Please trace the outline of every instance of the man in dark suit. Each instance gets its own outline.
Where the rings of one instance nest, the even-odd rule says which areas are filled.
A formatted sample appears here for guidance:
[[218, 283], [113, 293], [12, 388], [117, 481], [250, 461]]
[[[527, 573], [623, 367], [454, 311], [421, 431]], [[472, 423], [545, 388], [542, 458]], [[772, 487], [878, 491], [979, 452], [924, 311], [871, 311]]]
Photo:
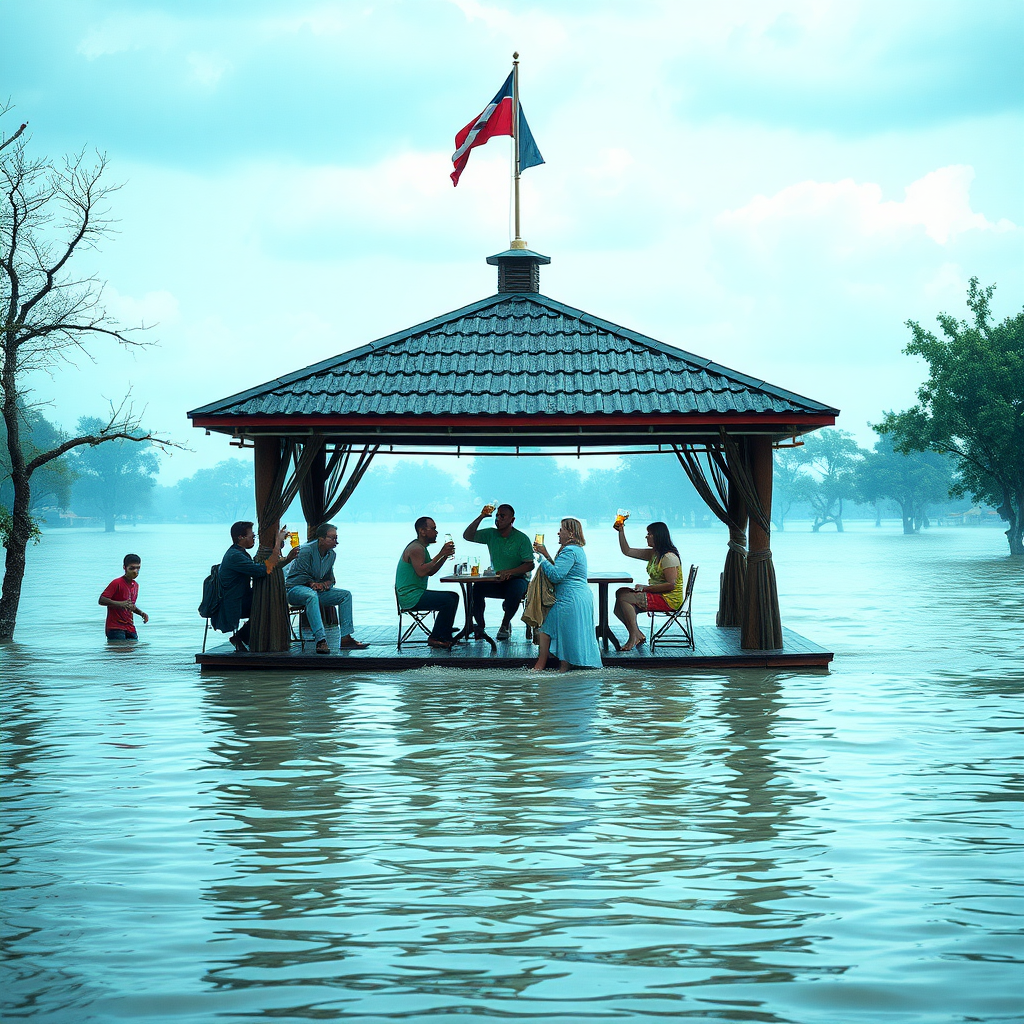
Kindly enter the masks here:
[[[249, 552], [256, 544], [252, 521], [238, 521], [231, 526], [232, 546], [225, 552], [219, 569], [220, 605], [210, 624], [219, 632], [233, 632], [230, 641], [237, 651], [246, 651], [250, 632], [249, 618], [252, 604], [252, 581], [269, 574], [279, 563], [291, 561], [295, 556], [296, 549], [292, 550], [287, 559], [281, 559], [280, 550], [290, 531], [283, 528], [278, 533], [276, 547], [263, 564], [254, 562]], [[240, 629], [239, 622], [243, 619], [247, 620]]]

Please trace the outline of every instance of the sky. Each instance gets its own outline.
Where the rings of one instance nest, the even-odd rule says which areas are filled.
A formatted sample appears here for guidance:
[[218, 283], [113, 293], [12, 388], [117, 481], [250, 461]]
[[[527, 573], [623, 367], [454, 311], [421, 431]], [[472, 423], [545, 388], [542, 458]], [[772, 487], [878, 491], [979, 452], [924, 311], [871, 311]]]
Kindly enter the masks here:
[[192, 429], [185, 412], [495, 293], [497, 272], [483, 262], [511, 239], [508, 139], [475, 150], [457, 189], [449, 180], [455, 133], [490, 101], [520, 51], [522, 105], [546, 163], [522, 177], [522, 236], [553, 263], [541, 269], [543, 294], [842, 410], [837, 424], [869, 447], [882, 412], [913, 405], [924, 363], [903, 353], [910, 319], [934, 328], [939, 311], [965, 318], [967, 281], [998, 284], [992, 306], [999, 320], [1020, 310], [1024, 293], [1024, 78], [1019, 71], [1024, 19], [1022, 1], [785, 2], [388, 0], [277, 3], [266, 0], [35, 0], [5, 8], [5, 31], [20, 44], [5, 49], [0, 91], [15, 107], [0, 123], [5, 136], [28, 120], [34, 156], [101, 151], [109, 159], [117, 235], [76, 258], [76, 269], [104, 279], [106, 308], [127, 326], [146, 322], [154, 346], [130, 353], [100, 341], [89, 360], [32, 381], [50, 419], [68, 427], [130, 391], [148, 426], [191, 448], [164, 458], [159, 482], [167, 484], [238, 453], [224, 437]]

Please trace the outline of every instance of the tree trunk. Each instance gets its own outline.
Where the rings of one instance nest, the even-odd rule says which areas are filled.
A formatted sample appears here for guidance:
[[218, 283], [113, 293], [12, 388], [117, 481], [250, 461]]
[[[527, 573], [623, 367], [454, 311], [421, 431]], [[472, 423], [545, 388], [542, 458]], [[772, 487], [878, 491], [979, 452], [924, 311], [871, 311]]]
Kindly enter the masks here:
[[104, 519], [104, 527], [105, 533], [110, 533], [115, 532], [115, 518], [113, 514], [107, 514]]
[[997, 511], [1001, 518], [1008, 522], [1008, 528], [1005, 532], [1008, 542], [1011, 555], [1019, 556], [1024, 555], [1024, 514], [1024, 492], [1018, 493], [1016, 497], [1016, 512], [1009, 492], [1004, 489], [1004, 500], [1002, 505]]
[[6, 544], [5, 573], [0, 598], [0, 642], [5, 642], [13, 639], [26, 564], [26, 549], [31, 536], [30, 521], [28, 515], [28, 483], [27, 478], [21, 488], [15, 480], [15, 494], [12, 529]]
[[32, 523], [29, 511], [31, 503], [30, 476], [25, 470], [25, 460], [20, 438], [20, 423], [17, 406], [15, 385], [17, 366], [16, 351], [7, 351], [3, 374], [4, 396], [3, 413], [7, 434], [7, 444], [10, 461], [13, 492], [10, 534], [6, 542], [5, 574], [0, 592], [0, 642], [11, 641], [13, 637], [26, 565], [26, 549], [32, 534]]

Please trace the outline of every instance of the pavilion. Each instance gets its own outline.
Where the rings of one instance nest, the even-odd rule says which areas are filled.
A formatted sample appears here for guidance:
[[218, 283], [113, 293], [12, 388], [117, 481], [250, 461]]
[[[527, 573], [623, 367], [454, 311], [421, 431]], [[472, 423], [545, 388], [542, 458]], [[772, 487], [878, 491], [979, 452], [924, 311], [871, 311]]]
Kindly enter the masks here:
[[[838, 410], [573, 308], [539, 293], [540, 267], [551, 261], [517, 240], [513, 248], [486, 259], [498, 272], [498, 293], [441, 316], [189, 412], [193, 426], [229, 435], [235, 444], [254, 447], [256, 504], [260, 545], [256, 559], [266, 558], [287, 506], [299, 495], [310, 538], [318, 524], [337, 515], [377, 453], [399, 446], [455, 453], [465, 449], [526, 447], [586, 453], [604, 449], [659, 451], [674, 456], [712, 511], [728, 530], [716, 622], [719, 627], [738, 627], [744, 652], [780, 651], [783, 637], [770, 544], [773, 447], [795, 443], [802, 434], [835, 423]], [[251, 651], [271, 653], [288, 650], [289, 632], [283, 573], [279, 567], [257, 586], [253, 604]]]

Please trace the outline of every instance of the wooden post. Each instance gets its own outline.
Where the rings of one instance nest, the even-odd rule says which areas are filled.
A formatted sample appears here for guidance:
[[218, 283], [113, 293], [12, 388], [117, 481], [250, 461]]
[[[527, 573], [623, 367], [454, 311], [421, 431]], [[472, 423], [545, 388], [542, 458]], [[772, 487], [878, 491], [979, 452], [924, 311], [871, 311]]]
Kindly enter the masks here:
[[775, 574], [770, 549], [770, 531], [773, 461], [771, 439], [754, 435], [747, 438], [747, 449], [751, 478], [762, 516], [751, 515], [748, 528], [748, 544], [747, 569], [741, 630], [741, 647], [746, 650], [777, 650], [782, 648], [782, 631]]
[[[281, 443], [279, 437], [256, 437], [254, 443], [255, 506], [258, 520], [262, 511], [266, 506], [277, 476], [281, 455]], [[259, 548], [268, 550], [273, 549], [277, 534], [280, 529], [280, 520], [276, 519], [269, 522], [259, 522]]]
[[[314, 539], [316, 529], [322, 522], [326, 507], [326, 469], [327, 461], [326, 444], [320, 448], [314, 461], [310, 467], [307, 479], [303, 486], [306, 494], [312, 500], [308, 506], [307, 516], [311, 511], [314, 522], [308, 517], [306, 521], [306, 538], [308, 542]], [[306, 506], [306, 499], [302, 503]]]
[[[254, 581], [252, 612], [250, 619], [250, 649], [258, 652], [287, 650], [290, 642], [290, 632], [287, 601], [284, 588], [283, 571], [278, 567], [265, 577]], [[276, 549], [275, 544], [280, 528], [280, 517], [262, 522], [262, 513], [274, 491], [282, 456], [280, 437], [256, 437], [254, 444], [254, 461], [255, 495], [259, 534], [259, 545], [255, 561], [265, 560], [268, 554]]]

